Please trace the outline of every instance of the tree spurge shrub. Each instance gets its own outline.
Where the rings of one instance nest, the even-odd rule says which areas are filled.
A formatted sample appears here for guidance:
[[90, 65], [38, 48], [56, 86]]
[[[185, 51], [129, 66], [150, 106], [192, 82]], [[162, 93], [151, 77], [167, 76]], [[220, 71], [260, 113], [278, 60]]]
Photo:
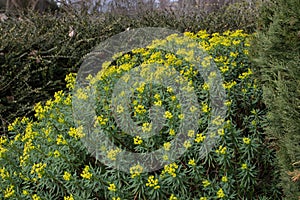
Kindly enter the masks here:
[[[160, 117], [162, 124], [159, 134], [151, 137], [132, 136], [123, 132], [116, 122], [118, 117], [114, 118], [110, 105], [112, 90], [117, 81], [128, 71], [134, 70], [136, 66], [145, 66], [150, 63], [158, 63], [164, 68], [158, 67], [154, 75], [159, 77], [165, 68], [172, 65], [188, 84], [184, 90], [195, 90], [199, 107], [187, 108], [191, 110], [201, 112], [197, 131], [187, 130], [185, 134], [193, 140], [186, 140], [183, 145], [186, 151], [181, 157], [155, 171], [146, 172], [142, 163], [131, 167], [126, 173], [103, 164], [88, 153], [81, 140], [88, 136], [83, 126], [76, 127], [72, 115], [72, 99], [89, 99], [84, 89], [73, 92], [56, 92], [53, 99], [49, 100], [43, 105], [39, 103], [35, 107], [36, 122], [26, 118], [18, 118], [9, 127], [9, 131], [16, 136], [9, 138], [2, 135], [0, 150], [0, 199], [115, 199], [202, 199], [280, 199], [280, 191], [276, 186], [278, 181], [273, 150], [268, 147], [268, 143], [262, 131], [265, 124], [265, 108], [261, 101], [262, 91], [252, 77], [251, 65], [247, 58], [249, 42], [249, 36], [241, 31], [207, 34], [205, 30], [195, 34], [186, 32], [184, 37], [172, 35], [163, 40], [157, 41], [146, 48], [135, 49], [130, 52], [117, 55], [114, 61], [106, 64], [96, 77], [89, 77], [90, 84], [97, 86], [96, 94], [98, 99], [96, 108], [97, 118], [94, 125], [101, 128], [118, 148], [110, 149], [104, 145], [100, 148], [104, 159], [114, 161], [123, 149], [139, 152], [152, 151], [161, 147], [165, 153], [163, 160], [168, 161], [173, 140], [179, 132], [178, 124], [187, 117], [180, 112], [181, 103], [173, 88], [146, 83], [135, 84], [130, 99], [130, 105], [126, 108], [121, 105], [114, 108], [120, 116], [127, 110], [135, 124], [139, 125], [143, 134], [150, 134], [152, 130], [149, 111], [150, 106], [163, 107], [165, 111]], [[158, 46], [168, 40], [180, 44], [187, 38], [192, 38], [208, 52], [207, 59], [202, 63], [205, 68], [205, 61], [214, 60], [223, 77], [223, 86], [226, 91], [225, 106], [229, 109], [225, 118], [212, 118], [211, 113], [213, 109], [208, 99], [210, 88], [215, 87], [209, 81], [205, 82], [197, 70], [188, 60], [170, 52], [158, 51]], [[216, 144], [206, 157], [202, 158], [199, 155], [206, 138], [219, 137]], [[208, 136], [207, 129], [209, 123], [219, 124], [220, 128]], [[66, 77], [70, 89], [74, 88], [75, 74], [71, 74]], [[208, 76], [217, 76], [213, 73]], [[187, 57], [192, 53], [187, 53]]]

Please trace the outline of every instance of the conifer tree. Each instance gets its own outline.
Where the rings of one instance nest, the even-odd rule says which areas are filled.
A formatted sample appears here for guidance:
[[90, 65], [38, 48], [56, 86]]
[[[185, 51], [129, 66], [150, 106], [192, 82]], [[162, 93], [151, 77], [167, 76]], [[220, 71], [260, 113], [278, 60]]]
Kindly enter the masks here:
[[281, 178], [281, 185], [283, 189], [284, 195], [283, 199], [292, 200], [300, 200], [300, 0], [268, 0], [262, 10], [261, 17], [258, 26], [258, 30], [252, 46], [252, 57], [256, 63], [255, 73], [263, 86], [264, 90], [264, 99], [269, 111], [268, 116], [269, 124], [266, 130], [270, 138], [275, 138], [277, 145], [277, 152]]

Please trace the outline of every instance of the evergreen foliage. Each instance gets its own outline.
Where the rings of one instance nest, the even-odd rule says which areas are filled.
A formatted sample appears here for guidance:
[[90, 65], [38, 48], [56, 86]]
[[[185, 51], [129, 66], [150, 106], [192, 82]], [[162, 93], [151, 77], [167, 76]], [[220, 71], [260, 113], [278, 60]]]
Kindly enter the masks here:
[[269, 109], [268, 117], [269, 121], [269, 125], [267, 129], [269, 136], [275, 139], [278, 150], [278, 161], [281, 168], [281, 185], [284, 191], [284, 198], [289, 200], [300, 199], [300, 181], [299, 179], [300, 159], [300, 91], [299, 87], [300, 83], [300, 0], [278, 0], [276, 1], [269, 1], [264, 8], [259, 26], [260, 29], [256, 36], [252, 50], [252, 55], [254, 59], [258, 64], [256, 69], [256, 73], [264, 87], [264, 100]]

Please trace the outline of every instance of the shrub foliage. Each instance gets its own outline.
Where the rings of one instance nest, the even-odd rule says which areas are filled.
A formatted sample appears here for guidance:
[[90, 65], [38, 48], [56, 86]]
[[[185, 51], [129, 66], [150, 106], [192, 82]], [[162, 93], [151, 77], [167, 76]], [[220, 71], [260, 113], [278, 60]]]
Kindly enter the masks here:
[[[171, 88], [147, 84], [136, 84], [128, 109], [133, 120], [146, 134], [152, 130], [148, 111], [151, 105], [164, 107], [166, 111], [162, 114], [163, 127], [158, 135], [147, 138], [130, 135], [117, 126], [117, 118], [111, 117], [110, 101], [112, 89], [116, 82], [129, 71], [134, 70], [138, 65], [142, 67], [150, 63], [159, 63], [162, 68], [158, 68], [157, 77], [171, 65], [188, 83], [186, 90], [195, 90], [200, 111], [199, 128], [195, 131], [184, 132], [190, 140], [184, 142], [185, 153], [178, 159], [153, 172], [145, 172], [143, 163], [133, 166], [125, 173], [103, 164], [88, 153], [81, 140], [90, 137], [82, 126], [76, 126], [72, 117], [72, 99], [89, 99], [84, 90], [66, 92], [60, 91], [55, 93], [54, 98], [44, 104], [39, 103], [34, 107], [37, 120], [33, 121], [26, 117], [17, 119], [7, 128], [15, 137], [1, 136], [0, 151], [0, 178], [1, 198], [68, 199], [186, 199], [280, 199], [280, 191], [277, 187], [278, 178], [276, 171], [274, 152], [268, 145], [268, 141], [263, 132], [266, 110], [262, 102], [262, 91], [253, 77], [250, 63], [247, 57], [249, 42], [249, 36], [241, 31], [208, 34], [205, 30], [195, 34], [186, 32], [184, 37], [173, 35], [164, 40], [160, 40], [146, 48], [136, 49], [115, 57], [115, 61], [106, 64], [96, 77], [89, 77], [90, 84], [97, 86], [97, 116], [94, 126], [101, 127], [118, 148], [110, 149], [105, 145], [100, 149], [105, 159], [114, 161], [124, 148], [137, 152], [145, 152], [162, 147], [167, 154], [162, 157], [167, 162], [169, 150], [173, 147], [172, 141], [179, 132], [178, 123], [190, 116], [181, 115], [178, 97]], [[209, 53], [208, 60], [204, 59], [202, 64], [204, 68], [210, 58], [214, 60], [224, 80], [222, 86], [226, 91], [226, 100], [223, 105], [229, 109], [224, 119], [212, 115], [211, 103], [208, 99], [210, 91], [215, 85], [204, 79], [188, 60], [170, 52], [158, 51], [158, 46], [170, 40], [179, 44], [184, 43], [186, 37], [192, 38]], [[198, 157], [207, 138], [219, 138], [211, 151], [204, 158]], [[210, 122], [221, 126], [210, 135], [206, 129]], [[74, 87], [75, 74], [71, 74], [66, 77], [70, 89]], [[115, 111], [121, 116], [125, 108], [119, 105]], [[187, 109], [196, 111], [196, 107]], [[210, 77], [217, 76], [211, 72]], [[188, 51], [186, 57], [190, 56]]]
[[[248, 9], [248, 4], [236, 4], [237, 9], [233, 9], [234, 5], [227, 9], [226, 7], [212, 13], [208, 13], [204, 11], [190, 12], [185, 13], [174, 10], [162, 11], [164, 10], [146, 10], [132, 14], [108, 13], [103, 14], [99, 13], [88, 14], [87, 12], [79, 12], [75, 9], [61, 9], [55, 14], [25, 12], [27, 14], [18, 13], [18, 18], [9, 14], [8, 19], [0, 22], [0, 71], [1, 75], [0, 88], [1, 95], [0, 100], [0, 118], [1, 134], [7, 131], [7, 125], [12, 122], [15, 117], [24, 115], [31, 116], [33, 104], [41, 100], [45, 101], [53, 95], [55, 91], [64, 89], [64, 78], [68, 73], [77, 71], [85, 55], [97, 44], [109, 37], [130, 28], [147, 27], [164, 27], [181, 31], [190, 31], [195, 32], [201, 29], [205, 29], [209, 32], [222, 32], [226, 30], [231, 30], [242, 29], [252, 33], [256, 16], [256, 8]], [[232, 10], [235, 10], [235, 16], [232, 16]], [[243, 9], [243, 12], [237, 11]]]

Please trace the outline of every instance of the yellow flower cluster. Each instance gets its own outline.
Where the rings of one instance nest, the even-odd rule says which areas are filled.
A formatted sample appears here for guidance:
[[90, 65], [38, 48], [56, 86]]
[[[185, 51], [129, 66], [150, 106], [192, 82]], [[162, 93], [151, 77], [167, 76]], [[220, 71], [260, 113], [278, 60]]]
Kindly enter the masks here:
[[226, 147], [220, 146], [219, 145], [219, 149], [216, 150], [216, 153], [220, 154], [224, 154], [222, 155], [226, 154]]
[[204, 180], [202, 181], [203, 187], [208, 187], [211, 183], [207, 180]]
[[81, 174], [79, 175], [85, 179], [90, 179], [92, 177], [92, 173], [89, 172], [90, 169], [88, 165], [86, 165]]
[[14, 195], [15, 191], [14, 189], [14, 185], [10, 185], [9, 187], [5, 189], [4, 194], [4, 198], [9, 198]]
[[64, 180], [69, 181], [71, 178], [71, 174], [70, 173], [65, 171], [63, 177]]
[[85, 135], [83, 132], [83, 126], [78, 126], [80, 127], [76, 128], [71, 127], [68, 133], [70, 136], [76, 139], [80, 139], [84, 137]]
[[135, 145], [139, 145], [143, 143], [143, 141], [141, 137], [140, 136], [136, 136], [132, 139], [134, 139], [134, 143]]
[[130, 168], [131, 179], [132, 178], [136, 178], [134, 177], [140, 176], [140, 175], [143, 171], [143, 167], [140, 165], [138, 164]]
[[32, 174], [36, 173], [38, 176], [38, 178], [42, 178], [42, 176], [44, 173], [44, 169], [46, 168], [47, 164], [45, 163], [38, 163], [33, 165], [30, 173]]
[[172, 193], [169, 199], [170, 200], [178, 200], [178, 198], [173, 194]]
[[175, 163], [170, 163], [169, 165], [165, 165], [163, 170], [162, 171], [161, 175], [162, 177], [167, 173], [173, 177], [176, 177], [176, 170], [178, 169], [178, 165]]
[[117, 160], [116, 159], [117, 154], [121, 152], [121, 149], [117, 148], [115, 149], [111, 149], [107, 151], [107, 158], [113, 161]]
[[149, 176], [148, 178], [148, 182], [146, 184], [147, 187], [153, 187], [155, 190], [160, 188], [160, 186], [158, 184], [158, 179], [154, 179], [154, 176]]
[[251, 139], [246, 137], [244, 137], [243, 140], [244, 143], [248, 145], [249, 144], [251, 143]]
[[112, 184], [109, 184], [108, 190], [112, 192], [115, 192], [117, 189], [114, 183], [110, 183]]
[[66, 76], [65, 80], [67, 83], [66, 87], [70, 90], [71, 90], [75, 87], [76, 77], [76, 73], [70, 73]]

